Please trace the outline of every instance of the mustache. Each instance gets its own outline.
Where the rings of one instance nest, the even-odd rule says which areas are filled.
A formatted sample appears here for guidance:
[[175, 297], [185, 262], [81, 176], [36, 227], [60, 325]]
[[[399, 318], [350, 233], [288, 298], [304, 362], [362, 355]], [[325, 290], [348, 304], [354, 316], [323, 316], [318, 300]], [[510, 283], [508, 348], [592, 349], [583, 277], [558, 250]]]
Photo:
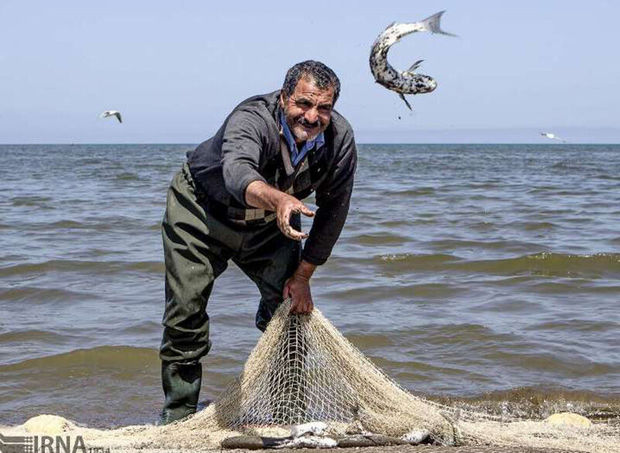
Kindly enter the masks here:
[[314, 122], [309, 122], [303, 117], [301, 117], [298, 121], [297, 119], [297, 123], [301, 125], [309, 128], [313, 128], [320, 127], [322, 124], [320, 120], [318, 120]]

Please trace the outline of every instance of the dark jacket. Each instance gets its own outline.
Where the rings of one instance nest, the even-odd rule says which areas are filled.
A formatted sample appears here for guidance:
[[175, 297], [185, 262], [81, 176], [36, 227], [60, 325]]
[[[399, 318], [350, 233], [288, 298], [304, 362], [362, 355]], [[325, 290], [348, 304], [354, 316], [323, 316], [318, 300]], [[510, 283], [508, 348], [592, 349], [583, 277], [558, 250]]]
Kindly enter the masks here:
[[[206, 208], [223, 220], [235, 223], [233, 213], [251, 213], [247, 218], [256, 218], [254, 209], [245, 203], [245, 190], [250, 183], [257, 180], [265, 182], [300, 199], [305, 198], [316, 190], [316, 203], [318, 208], [301, 257], [317, 266], [325, 262], [340, 234], [348, 212], [357, 158], [353, 132], [348, 122], [338, 112], [332, 111], [330, 124], [325, 132], [325, 145], [318, 149], [313, 149], [297, 167], [291, 168], [289, 159], [282, 152], [282, 142], [278, 120], [280, 91], [248, 98], [237, 106], [214, 136], [201, 144], [193, 151], [188, 154], [188, 162], [192, 176], [205, 196]], [[273, 221], [274, 216], [267, 212], [256, 224]], [[245, 222], [248, 228], [252, 228], [252, 222]]]

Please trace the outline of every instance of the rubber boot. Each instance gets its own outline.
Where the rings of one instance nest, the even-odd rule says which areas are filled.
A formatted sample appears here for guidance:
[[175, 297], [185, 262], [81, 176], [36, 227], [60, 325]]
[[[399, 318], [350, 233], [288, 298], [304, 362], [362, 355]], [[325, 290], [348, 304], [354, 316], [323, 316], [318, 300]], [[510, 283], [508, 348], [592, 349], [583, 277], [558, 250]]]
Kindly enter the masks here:
[[201, 384], [202, 372], [202, 366], [200, 362], [170, 362], [162, 361], [162, 383], [165, 396], [165, 400], [160, 419], [160, 424], [165, 425], [184, 418], [196, 412]]

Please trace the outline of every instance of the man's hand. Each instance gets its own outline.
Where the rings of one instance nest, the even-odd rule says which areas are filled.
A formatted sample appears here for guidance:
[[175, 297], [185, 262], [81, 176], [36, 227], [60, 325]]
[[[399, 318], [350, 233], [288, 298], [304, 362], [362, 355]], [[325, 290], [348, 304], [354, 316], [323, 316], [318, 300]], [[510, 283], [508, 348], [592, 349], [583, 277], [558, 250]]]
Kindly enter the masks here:
[[290, 311], [291, 314], [309, 314], [313, 309], [313, 303], [310, 289], [309, 280], [299, 276], [294, 275], [286, 281], [284, 288], [283, 295], [284, 299], [289, 297], [292, 299]]
[[285, 283], [283, 291], [283, 298], [286, 299], [290, 297], [292, 300], [290, 311], [291, 314], [307, 314], [311, 312], [314, 307], [309, 284], [310, 278], [317, 266], [302, 260], [294, 274]]
[[290, 224], [290, 218], [293, 213], [301, 213], [309, 217], [313, 217], [315, 213], [299, 200], [294, 197], [276, 189], [261, 181], [253, 181], [247, 186], [245, 196], [246, 202], [251, 206], [276, 212], [277, 222], [278, 227], [285, 236], [291, 239], [299, 241], [308, 237], [308, 234], [293, 229]]
[[284, 195], [277, 204], [276, 209], [277, 223], [279, 228], [283, 234], [291, 239], [299, 241], [308, 237], [308, 234], [304, 232], [295, 230], [290, 224], [290, 218], [293, 213], [301, 213], [309, 217], [313, 217], [315, 213], [299, 200], [287, 194], [282, 194]]

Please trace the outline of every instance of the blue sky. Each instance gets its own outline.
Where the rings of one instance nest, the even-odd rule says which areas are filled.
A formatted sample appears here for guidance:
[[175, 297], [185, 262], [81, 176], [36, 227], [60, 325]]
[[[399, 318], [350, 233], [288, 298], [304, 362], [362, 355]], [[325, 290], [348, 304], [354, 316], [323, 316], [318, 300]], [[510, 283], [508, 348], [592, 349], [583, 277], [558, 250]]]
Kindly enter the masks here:
[[[574, 143], [620, 142], [620, 63], [617, 46], [620, 41], [620, 2], [594, 0], [587, 2], [546, 0], [513, 2], [448, 0], [440, 2], [392, 1], [369, 2], [347, 1], [236, 1], [218, 2], [194, 1], [0, 1], [0, 143], [197, 143], [211, 136], [231, 109], [245, 97], [278, 89], [289, 66], [304, 59], [318, 59], [332, 67], [342, 80], [342, 94], [336, 108], [352, 122], [359, 142], [544, 142], [537, 131], [550, 129]], [[445, 8], [442, 28], [460, 36], [456, 38], [419, 33], [407, 36], [390, 50], [389, 61], [398, 69], [405, 69], [417, 59], [426, 59], [420, 71], [434, 77], [440, 84], [434, 93], [412, 97], [414, 112], [409, 112], [397, 95], [374, 83], [368, 67], [369, 48], [376, 37], [391, 21], [414, 22]], [[124, 124], [97, 118], [105, 109], [119, 109], [124, 115]]]

